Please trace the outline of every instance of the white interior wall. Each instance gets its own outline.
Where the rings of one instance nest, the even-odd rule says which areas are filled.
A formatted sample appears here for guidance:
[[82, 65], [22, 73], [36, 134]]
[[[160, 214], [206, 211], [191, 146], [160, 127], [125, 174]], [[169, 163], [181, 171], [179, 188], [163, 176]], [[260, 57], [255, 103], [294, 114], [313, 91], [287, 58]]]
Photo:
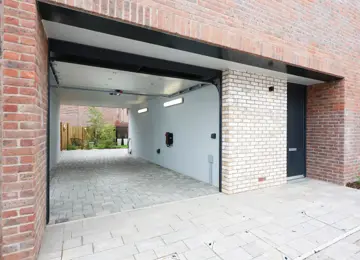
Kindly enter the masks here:
[[[218, 92], [215, 86], [209, 86], [196, 91], [185, 94], [183, 104], [165, 108], [163, 103], [172, 99], [162, 98], [158, 98], [152, 99], [141, 105], [134, 106], [130, 109], [129, 116], [129, 136], [132, 141], [132, 154], [154, 163], [205, 182], [209, 182], [210, 170], [209, 155], [213, 155], [212, 174], [212, 183], [215, 187], [219, 185], [219, 97]], [[172, 147], [168, 148], [165, 144], [165, 132], [172, 132], [174, 135], [174, 143]], [[148, 106], [148, 113], [137, 114], [138, 109]], [[216, 133], [216, 139], [211, 139], [211, 133]], [[161, 153], [157, 154], [156, 149], [161, 149]]]
[[50, 117], [49, 121], [50, 127], [50, 142], [49, 146], [50, 154], [50, 160], [49, 162], [50, 166], [50, 170], [53, 169], [59, 160], [60, 154], [60, 101], [58, 96], [56, 93], [54, 88], [50, 88]]

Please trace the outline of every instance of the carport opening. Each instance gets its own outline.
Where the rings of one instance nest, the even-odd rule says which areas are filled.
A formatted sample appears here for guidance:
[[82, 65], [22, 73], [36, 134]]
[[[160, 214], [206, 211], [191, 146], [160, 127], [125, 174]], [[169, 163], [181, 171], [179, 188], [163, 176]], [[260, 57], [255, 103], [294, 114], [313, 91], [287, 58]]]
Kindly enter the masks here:
[[[220, 99], [217, 87], [207, 82], [131, 72], [63, 62], [52, 61], [50, 70], [54, 77], [50, 82], [50, 140], [49, 144], [50, 158], [50, 179], [49, 192], [50, 216], [49, 223], [52, 224], [119, 212], [217, 193], [220, 187]], [[66, 122], [60, 123], [59, 110], [61, 105], [104, 107], [124, 110], [128, 119], [128, 134], [118, 142], [117, 133], [123, 130], [114, 128], [114, 145], [128, 144], [127, 149], [97, 149], [96, 145], [83, 144], [83, 149], [61, 151], [61, 132]], [[84, 142], [95, 142], [89, 139]], [[88, 121], [82, 117], [81, 121]]]

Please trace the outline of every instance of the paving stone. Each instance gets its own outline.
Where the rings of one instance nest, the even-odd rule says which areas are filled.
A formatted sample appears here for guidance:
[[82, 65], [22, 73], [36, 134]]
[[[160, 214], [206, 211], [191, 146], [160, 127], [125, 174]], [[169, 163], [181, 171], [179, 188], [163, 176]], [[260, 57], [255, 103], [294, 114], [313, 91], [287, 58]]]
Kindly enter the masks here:
[[355, 244], [348, 243], [343, 241], [339, 241], [339, 242], [335, 244], [324, 250], [323, 250], [322, 254], [335, 259], [348, 259], [353, 256], [360, 251], [360, 247], [359, 247]]
[[61, 223], [80, 218], [81, 216], [85, 218], [104, 215], [132, 209], [145, 207], [166, 202], [181, 200], [218, 192], [217, 188], [183, 175], [136, 158], [127, 155], [127, 150], [114, 150], [63, 151], [59, 163], [55, 169], [50, 185], [51, 202], [50, 207], [51, 214], [50, 223]]
[[166, 242], [164, 243], [169, 244], [182, 240], [195, 236], [199, 233], [200, 230], [194, 227], [195, 228], [188, 228], [176, 231], [162, 236], [162, 239]]
[[81, 237], [77, 237], [79, 238], [75, 238], [68, 240], [64, 241], [63, 248], [64, 250], [69, 249], [76, 247], [78, 247], [82, 245], [82, 242]]
[[87, 244], [92, 243], [99, 241], [108, 240], [106, 239], [111, 239], [112, 237], [110, 232], [105, 232], [103, 233], [97, 233], [88, 235], [84, 235], [82, 238], [83, 240], [83, 244]]
[[208, 258], [216, 256], [216, 254], [208, 247], [204, 245], [202, 246], [197, 248], [186, 252], [184, 254], [187, 260], [197, 260], [208, 259]]
[[168, 245], [162, 246], [154, 249], [155, 252], [158, 257], [163, 257], [172, 254], [178, 253], [182, 253], [188, 250], [188, 249], [185, 244], [181, 241]]
[[135, 259], [138, 260], [154, 260], [158, 259], [158, 258], [153, 250], [149, 250], [149, 251], [142, 252], [134, 255]]
[[220, 255], [221, 259], [226, 260], [232, 260], [236, 259], [247, 260], [254, 258], [243, 249], [241, 248], [237, 248]]
[[295, 249], [301, 253], [302, 254], [306, 253], [315, 249], [317, 246], [316, 244], [311, 242], [304, 238], [301, 238], [297, 239], [288, 243], [287, 245], [294, 249]]
[[145, 240], [135, 243], [137, 248], [140, 251], [138, 252], [142, 252], [150, 250], [154, 248], [160, 247], [166, 244], [164, 242], [161, 238], [162, 237], [156, 237], [154, 238], [150, 238], [152, 239]]
[[86, 245], [69, 249], [63, 251], [62, 260], [70, 260], [79, 257], [91, 255], [93, 252], [91, 243], [90, 245]]
[[[139, 209], [72, 222], [47, 226], [39, 259], [59, 258], [63, 252], [66, 259], [70, 255], [72, 260], [118, 260], [159, 259], [174, 260], [173, 256], [180, 260], [198, 259], [217, 260], [237, 259], [246, 260], [284, 260], [286, 256], [293, 260], [297, 257], [344, 234], [343, 228], [349, 228], [355, 225], [360, 215], [360, 208], [356, 207], [360, 199], [360, 192], [353, 192], [348, 188], [317, 181], [304, 179], [304, 181], [267, 189], [232, 195], [219, 194], [161, 205], [144, 209]], [[305, 260], [360, 260], [360, 232], [357, 232]], [[82, 246], [61, 250], [78, 244], [83, 236], [95, 252], [88, 255], [76, 256], [91, 251], [81, 250]], [[109, 189], [101, 187], [106, 185], [116, 192], [116, 186], [92, 178], [89, 183], [101, 182], [93, 190], [99, 194]], [[115, 196], [133, 196], [146, 202], [146, 196], [137, 193], [130, 195], [122, 183], [116, 183], [122, 192]], [[323, 216], [335, 211], [340, 212], [342, 216], [352, 215], [343, 219], [336, 214], [325, 217]], [[155, 199], [162, 196], [154, 191], [146, 190]], [[325, 218], [330, 224], [319, 221]], [[143, 252], [139, 252], [137, 245], [142, 248]], [[121, 199], [112, 199], [123, 203]], [[124, 173], [130, 174], [127, 168]], [[72, 185], [71, 190], [78, 186]], [[74, 243], [67, 241], [74, 239]]]
[[112, 249], [100, 252], [87, 256], [78, 258], [74, 258], [74, 260], [120, 260], [118, 259], [125, 260], [134, 260], [134, 259], [133, 255], [138, 253], [137, 249], [132, 245], [126, 245]]
[[97, 241], [93, 243], [94, 251], [95, 253], [111, 249], [119, 247], [124, 245], [123, 240], [118, 238], [114, 238], [110, 239]]
[[259, 239], [252, 242], [241, 247], [245, 250], [245, 251], [253, 257], [257, 257], [263, 254], [267, 251], [273, 248], [270, 245]]
[[215, 252], [219, 255], [220, 255], [226, 252], [241, 246], [244, 246], [246, 243], [236, 236], [233, 235], [233, 236], [226, 237], [218, 239], [213, 242], [213, 245], [210, 246], [214, 252]]

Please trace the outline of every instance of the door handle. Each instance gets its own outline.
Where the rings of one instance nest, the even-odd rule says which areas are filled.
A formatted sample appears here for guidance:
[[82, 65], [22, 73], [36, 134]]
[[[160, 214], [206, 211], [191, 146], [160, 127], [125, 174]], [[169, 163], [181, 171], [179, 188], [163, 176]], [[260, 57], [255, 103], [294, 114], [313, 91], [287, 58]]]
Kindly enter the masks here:
[[297, 148], [289, 148], [289, 150], [288, 148], [289, 152], [296, 152], [297, 150]]

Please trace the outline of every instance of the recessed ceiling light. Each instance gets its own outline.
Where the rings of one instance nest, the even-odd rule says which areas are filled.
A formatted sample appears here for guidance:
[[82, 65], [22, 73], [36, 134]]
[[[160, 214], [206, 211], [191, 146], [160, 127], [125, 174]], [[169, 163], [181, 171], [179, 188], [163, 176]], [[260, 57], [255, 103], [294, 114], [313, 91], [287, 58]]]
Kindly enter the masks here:
[[148, 108], [142, 108], [144, 109], [139, 109], [138, 112], [139, 114], [143, 113], [148, 112]]
[[185, 101], [184, 100], [183, 98], [177, 98], [179, 99], [175, 99], [164, 103], [164, 107], [168, 107], [176, 105], [181, 104]]

